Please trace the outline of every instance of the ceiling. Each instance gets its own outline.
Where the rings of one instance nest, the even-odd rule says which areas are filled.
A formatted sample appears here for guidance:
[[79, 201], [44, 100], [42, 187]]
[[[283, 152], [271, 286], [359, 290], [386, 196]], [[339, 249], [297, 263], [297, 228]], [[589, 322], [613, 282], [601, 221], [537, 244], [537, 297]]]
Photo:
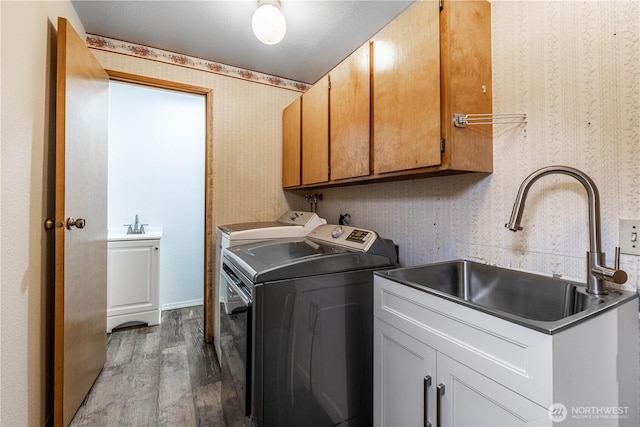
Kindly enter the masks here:
[[310, 84], [314, 83], [411, 4], [415, 0], [281, 0], [281, 9], [287, 21], [287, 32], [282, 42], [271, 46], [263, 44], [254, 37], [251, 27], [252, 15], [258, 5], [258, 0], [136, 1], [71, 0], [86, 32], [97, 35], [183, 54]]

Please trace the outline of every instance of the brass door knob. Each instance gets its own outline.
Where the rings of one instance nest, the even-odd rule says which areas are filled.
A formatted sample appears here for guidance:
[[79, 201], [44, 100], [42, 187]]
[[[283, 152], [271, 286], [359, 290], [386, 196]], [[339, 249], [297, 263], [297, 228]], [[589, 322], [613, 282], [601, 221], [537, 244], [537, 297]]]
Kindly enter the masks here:
[[78, 218], [76, 219], [72, 217], [71, 217], [67, 219], [67, 229], [71, 230], [74, 226], [79, 229], [80, 229], [84, 228], [86, 224], [86, 220], [82, 218]]
[[64, 223], [55, 221], [55, 219], [49, 218], [44, 221], [44, 226], [45, 230], [51, 230], [55, 228], [58, 228], [63, 227], [63, 224]]

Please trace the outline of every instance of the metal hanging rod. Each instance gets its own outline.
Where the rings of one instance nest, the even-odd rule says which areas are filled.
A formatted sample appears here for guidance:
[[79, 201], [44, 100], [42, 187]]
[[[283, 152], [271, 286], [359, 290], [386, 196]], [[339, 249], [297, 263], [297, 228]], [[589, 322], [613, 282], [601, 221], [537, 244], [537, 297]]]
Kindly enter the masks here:
[[455, 113], [453, 120], [454, 126], [461, 128], [465, 128], [466, 126], [483, 125], [512, 124], [521, 124], [526, 123], [527, 114], [509, 113], [483, 114], [465, 114]]

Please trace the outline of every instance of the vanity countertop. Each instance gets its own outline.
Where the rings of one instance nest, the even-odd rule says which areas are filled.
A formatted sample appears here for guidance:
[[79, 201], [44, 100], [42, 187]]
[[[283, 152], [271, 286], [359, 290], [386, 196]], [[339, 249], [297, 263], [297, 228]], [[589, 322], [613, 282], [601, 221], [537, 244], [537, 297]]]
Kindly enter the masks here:
[[126, 226], [121, 228], [113, 229], [109, 229], [107, 241], [118, 241], [141, 240], [158, 240], [162, 238], [163, 231], [161, 227], [145, 227], [145, 234], [127, 234]]

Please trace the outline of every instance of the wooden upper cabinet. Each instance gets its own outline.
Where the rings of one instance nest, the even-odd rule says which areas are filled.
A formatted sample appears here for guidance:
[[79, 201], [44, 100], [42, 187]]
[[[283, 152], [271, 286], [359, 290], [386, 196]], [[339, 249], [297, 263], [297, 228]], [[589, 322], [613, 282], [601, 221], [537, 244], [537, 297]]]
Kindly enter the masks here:
[[441, 30], [442, 134], [446, 144], [446, 148], [443, 154], [443, 164], [450, 170], [462, 171], [493, 172], [493, 129], [491, 125], [470, 126], [463, 128], [458, 128], [453, 125], [453, 115], [457, 113], [464, 114], [473, 113], [492, 114], [492, 74], [491, 51], [491, 3], [481, 0], [474, 1], [446, 1], [441, 14]]
[[325, 75], [306, 92], [302, 96], [302, 185], [320, 183], [329, 181], [329, 82], [328, 75]]
[[298, 186], [301, 184], [301, 97], [299, 97], [283, 110], [283, 116], [282, 175], [282, 185], [284, 188]]
[[441, 161], [440, 140], [440, 41], [439, 1], [418, 1], [380, 31], [373, 39], [373, 126], [374, 172], [378, 174], [439, 165]]
[[[421, 0], [415, 2], [302, 95], [301, 130], [291, 130], [293, 135], [303, 135], [298, 142], [284, 130], [285, 150], [290, 157], [283, 156], [283, 186], [291, 188], [408, 178], [423, 176], [472, 172], [493, 172], [493, 134], [491, 125], [459, 127], [453, 125], [453, 114], [492, 113], [491, 24], [491, 5], [487, 0], [443, 1], [442, 10], [437, 0]], [[283, 123], [289, 121], [285, 116], [299, 113], [284, 111]], [[294, 150], [301, 147], [301, 153]]]
[[330, 83], [330, 151], [331, 181], [336, 180], [370, 175], [370, 169], [370, 44], [366, 43], [337, 66], [329, 73]]

